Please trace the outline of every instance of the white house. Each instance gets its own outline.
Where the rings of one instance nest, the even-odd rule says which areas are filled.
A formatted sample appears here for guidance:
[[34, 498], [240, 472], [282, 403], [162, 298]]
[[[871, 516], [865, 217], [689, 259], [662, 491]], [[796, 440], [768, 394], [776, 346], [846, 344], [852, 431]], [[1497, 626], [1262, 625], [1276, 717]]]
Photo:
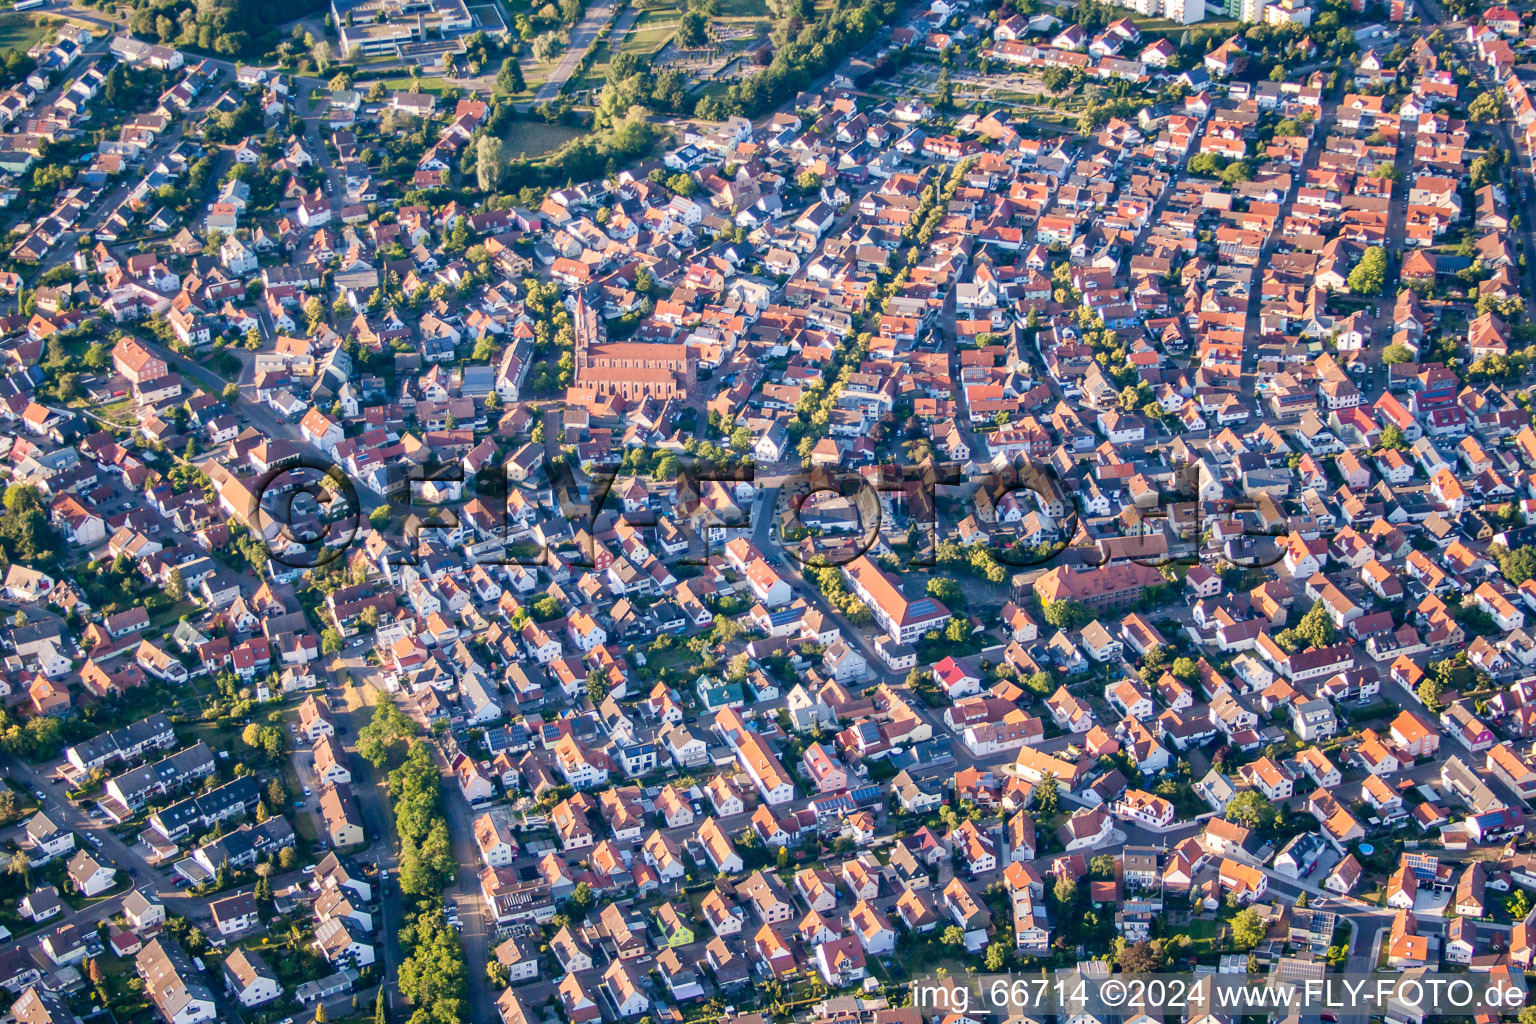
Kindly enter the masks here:
[[86, 897], [94, 897], [112, 888], [115, 883], [116, 875], [115, 868], [99, 862], [87, 851], [81, 850], [72, 857], [68, 864], [69, 877], [77, 890]]
[[517, 856], [518, 844], [510, 829], [504, 822], [487, 812], [475, 820], [474, 827], [476, 842], [485, 865], [491, 868], [510, 866]]
[[73, 832], [61, 828], [43, 811], [30, 818], [25, 826], [28, 860], [31, 867], [39, 867], [58, 857], [69, 853], [75, 849], [75, 836]]
[[259, 953], [238, 947], [225, 959], [223, 969], [226, 991], [243, 1006], [249, 1008], [263, 1005], [280, 997], [283, 991], [276, 976]]
[[334, 918], [320, 924], [315, 931], [314, 945], [332, 966], [360, 969], [375, 963], [375, 953], [372, 945], [353, 934], [355, 926], [349, 929], [349, 922], [344, 918]]

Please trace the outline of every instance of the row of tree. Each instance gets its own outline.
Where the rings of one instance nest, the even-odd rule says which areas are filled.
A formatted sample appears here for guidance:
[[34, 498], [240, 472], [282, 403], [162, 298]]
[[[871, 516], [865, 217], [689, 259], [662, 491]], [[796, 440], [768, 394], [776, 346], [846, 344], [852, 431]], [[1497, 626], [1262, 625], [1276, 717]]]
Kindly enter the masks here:
[[442, 778], [428, 741], [407, 739], [415, 729], [391, 701], [384, 700], [376, 708], [374, 719], [360, 731], [360, 752], [374, 764], [383, 764], [402, 741], [410, 743], [403, 761], [388, 775], [387, 786], [401, 848], [399, 881], [402, 894], [417, 898], [415, 913], [399, 933], [406, 954], [396, 977], [402, 994], [415, 1007], [408, 1024], [459, 1024], [466, 1019], [466, 965], [458, 932], [446, 923], [440, 894], [454, 878], [457, 867], [443, 806]]
[[142, 1], [133, 5], [135, 9], [130, 25], [134, 35], [177, 48], [195, 48], [225, 56], [260, 54], [271, 50], [279, 40], [277, 26], [313, 12], [321, 6], [312, 0], [232, 0], [216, 4], [186, 0]]
[[392, 701], [382, 699], [376, 704], [372, 721], [360, 729], [356, 749], [360, 755], [377, 769], [396, 759], [401, 748], [416, 732], [416, 724]]
[[402, 892], [410, 896], [427, 897], [439, 894], [455, 876], [456, 866], [451, 838], [442, 805], [441, 776], [427, 741], [418, 740], [411, 743], [405, 759], [388, 777], [388, 790], [393, 806], [395, 825], [401, 848], [399, 880]]

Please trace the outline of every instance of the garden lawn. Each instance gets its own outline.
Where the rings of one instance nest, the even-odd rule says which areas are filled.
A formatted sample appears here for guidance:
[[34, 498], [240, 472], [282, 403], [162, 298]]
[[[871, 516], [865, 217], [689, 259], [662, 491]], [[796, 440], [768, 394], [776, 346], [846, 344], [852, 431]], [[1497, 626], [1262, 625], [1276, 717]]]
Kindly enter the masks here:
[[562, 124], [548, 124], [541, 119], [521, 117], [511, 123], [504, 138], [508, 157], [524, 156], [530, 159], [538, 159], [554, 151], [567, 142], [587, 133], [581, 129]]
[[1185, 931], [1192, 941], [1192, 951], [1197, 956], [1214, 954], [1220, 951], [1223, 936], [1226, 929], [1224, 921], [1195, 919], [1190, 921]]
[[43, 38], [54, 25], [58, 24], [57, 19], [43, 17], [25, 12], [6, 11], [0, 13], [0, 50], [17, 49], [24, 52]]
[[423, 77], [419, 79], [405, 77], [382, 79], [384, 86], [387, 90], [410, 92], [415, 84], [420, 83], [420, 92], [429, 93], [439, 96], [450, 87], [449, 83], [441, 77]]

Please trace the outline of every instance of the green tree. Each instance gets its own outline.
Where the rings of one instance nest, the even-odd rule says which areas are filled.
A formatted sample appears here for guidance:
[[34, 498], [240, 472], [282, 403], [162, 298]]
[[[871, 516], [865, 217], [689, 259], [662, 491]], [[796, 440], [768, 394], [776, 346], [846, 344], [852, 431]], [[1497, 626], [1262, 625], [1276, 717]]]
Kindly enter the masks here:
[[926, 593], [952, 608], [964, 603], [961, 589], [958, 583], [952, 579], [936, 577], [926, 583]]
[[495, 80], [495, 86], [498, 91], [505, 94], [515, 94], [525, 91], [526, 85], [522, 69], [518, 60], [514, 57], [509, 56], [503, 60]]
[[1499, 120], [1504, 108], [1504, 103], [1498, 92], [1490, 90], [1481, 93], [1470, 102], [1468, 109], [1469, 116], [1475, 123], [1493, 123]]
[[1364, 296], [1374, 296], [1380, 293], [1385, 284], [1388, 265], [1387, 251], [1381, 246], [1372, 246], [1367, 248], [1360, 260], [1351, 271], [1347, 279], [1348, 286], [1352, 294]]
[[1162, 965], [1161, 958], [1150, 942], [1143, 940], [1127, 946], [1120, 955], [1119, 962], [1123, 970], [1129, 973], [1151, 973], [1159, 970]]
[[702, 48], [708, 41], [707, 29], [708, 25], [707, 19], [701, 14], [695, 11], [687, 11], [679, 20], [676, 32], [676, 40], [679, 46], [686, 49]]
[[1527, 545], [1499, 552], [1497, 556], [1500, 571], [1510, 583], [1517, 586], [1536, 575], [1536, 546]]
[[1072, 85], [1073, 77], [1070, 70], [1064, 67], [1053, 65], [1042, 69], [1039, 78], [1046, 89], [1054, 93], [1062, 92]]
[[943, 932], [941, 940], [944, 945], [957, 947], [964, 945], [964, 932], [958, 925], [951, 925]]
[[1239, 952], [1245, 952], [1254, 948], [1264, 939], [1268, 929], [1267, 925], [1260, 916], [1256, 908], [1248, 907], [1238, 913], [1232, 920], [1232, 933], [1234, 945]]
[[605, 672], [599, 668], [594, 668], [588, 675], [586, 681], [586, 692], [589, 699], [595, 705], [600, 703], [608, 696], [609, 688]]
[[1407, 444], [1402, 431], [1396, 424], [1389, 423], [1382, 431], [1379, 444], [1382, 449], [1399, 450], [1406, 448]]
[[9, 858], [7, 866], [7, 873], [22, 879], [23, 888], [30, 889], [30, 862], [25, 852], [19, 850]]
[[359, 730], [357, 745], [358, 753], [376, 767], [381, 767], [390, 760], [395, 749], [413, 734], [416, 725], [391, 701], [381, 700], [375, 705], [372, 719]]
[[1228, 804], [1222, 815], [1227, 820], [1254, 830], [1267, 830], [1278, 824], [1279, 818], [1278, 808], [1257, 791], [1252, 789], [1239, 792]]
[[1053, 886], [1052, 893], [1057, 903], [1063, 906], [1068, 906], [1076, 902], [1078, 891], [1078, 885], [1076, 881], [1067, 875], [1060, 875], [1056, 880]]
[[1298, 634], [1309, 646], [1321, 648], [1332, 645], [1337, 638], [1336, 629], [1323, 603], [1320, 601], [1315, 603], [1295, 628]]
[[545, 64], [555, 58], [563, 47], [559, 38], [554, 32], [547, 32], [536, 37], [533, 41], [531, 50], [535, 60]]
[[1411, 350], [1402, 344], [1390, 344], [1382, 351], [1382, 361], [1384, 365], [1390, 366], [1414, 361], [1414, 356]]
[[1227, 162], [1226, 158], [1214, 152], [1201, 152], [1190, 158], [1187, 164], [1187, 169], [1191, 175], [1199, 176], [1214, 177], [1220, 174]]
[[1293, 627], [1280, 631], [1275, 638], [1280, 645], [1289, 651], [1295, 652], [1307, 648], [1320, 648], [1332, 645], [1337, 640], [1337, 632], [1324, 604], [1320, 601], [1315, 603], [1305, 616]]
[[1035, 803], [1037, 811], [1042, 818], [1053, 816], [1058, 813], [1060, 808], [1059, 798], [1059, 783], [1055, 773], [1047, 773], [1035, 791]]
[[339, 631], [333, 628], [327, 628], [322, 632], [321, 641], [322, 654], [329, 656], [337, 653], [343, 648], [343, 638]]
[[482, 192], [492, 192], [498, 188], [507, 168], [502, 140], [494, 135], [487, 134], [481, 136], [477, 143], [476, 156], [477, 183]]
[[1222, 169], [1220, 177], [1226, 185], [1233, 185], [1252, 179], [1252, 171], [1250, 166], [1246, 161], [1238, 160], [1229, 164]]
[[1041, 610], [1047, 623], [1058, 629], [1072, 629], [1081, 627], [1091, 621], [1091, 614], [1083, 604], [1075, 600], [1045, 601]]

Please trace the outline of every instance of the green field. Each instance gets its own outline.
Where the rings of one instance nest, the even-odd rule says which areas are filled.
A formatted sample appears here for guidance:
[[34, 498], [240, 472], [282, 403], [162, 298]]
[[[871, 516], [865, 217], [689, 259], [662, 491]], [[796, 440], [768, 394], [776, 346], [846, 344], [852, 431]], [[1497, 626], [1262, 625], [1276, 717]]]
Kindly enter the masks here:
[[507, 156], [514, 158], [520, 156], [536, 158], [553, 151], [570, 140], [586, 133], [582, 129], [560, 124], [549, 124], [537, 119], [519, 119], [512, 123], [505, 137]]
[[1192, 951], [1197, 956], [1212, 955], [1220, 951], [1225, 925], [1221, 920], [1206, 920], [1198, 918], [1190, 921], [1185, 931], [1192, 941]]
[[41, 17], [33, 14], [5, 11], [0, 13], [0, 50], [17, 49], [24, 52], [43, 38], [58, 23], [57, 19]]
[[393, 91], [410, 92], [415, 84], [419, 84], [421, 92], [441, 96], [444, 91], [451, 87], [447, 81], [439, 77], [423, 77], [419, 79], [413, 79], [408, 77], [401, 77], [382, 79], [385, 89]]
[[653, 56], [662, 49], [673, 36], [684, 9], [681, 3], [645, 4], [640, 13], [621, 43], [621, 51], [638, 53], [644, 56]]
[[1183, 25], [1177, 22], [1162, 18], [1152, 18], [1132, 15], [1131, 20], [1144, 35], [1160, 36], [1171, 38], [1175, 41], [1187, 30], [1196, 29], [1216, 29], [1236, 31], [1242, 24], [1237, 20], [1230, 18], [1212, 18], [1190, 25]]

